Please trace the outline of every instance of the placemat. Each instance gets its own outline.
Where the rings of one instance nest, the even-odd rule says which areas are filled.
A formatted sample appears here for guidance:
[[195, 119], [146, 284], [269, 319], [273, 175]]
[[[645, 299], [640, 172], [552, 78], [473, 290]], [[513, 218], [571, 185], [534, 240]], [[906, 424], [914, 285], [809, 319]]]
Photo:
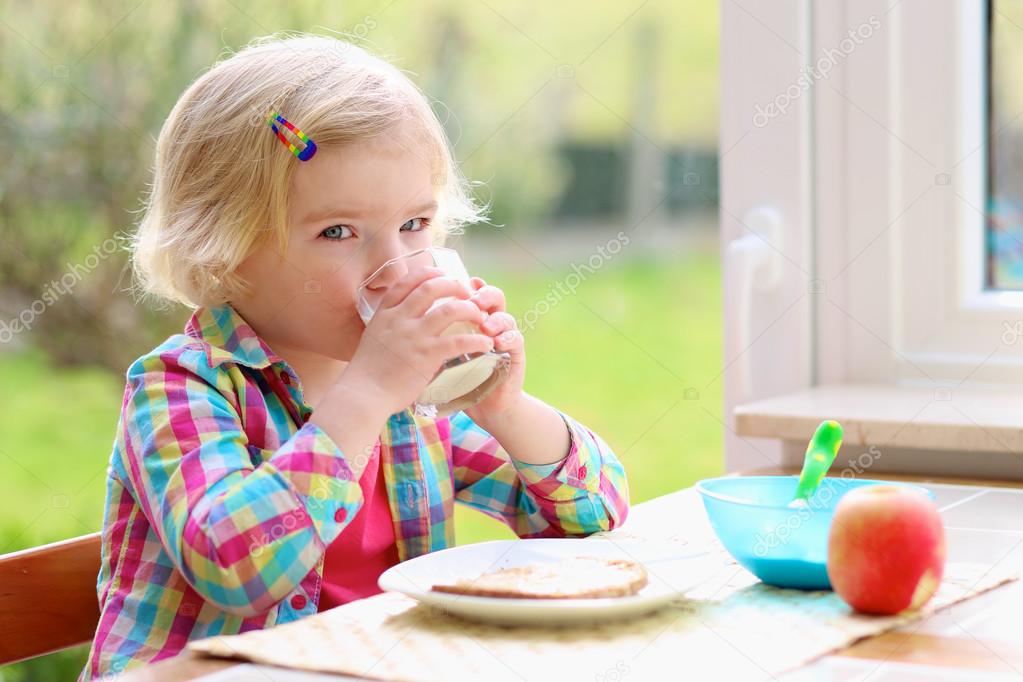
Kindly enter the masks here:
[[861, 639], [895, 628], [1015, 578], [980, 564], [949, 563], [939, 592], [921, 611], [889, 617], [855, 615], [834, 593], [787, 590], [767, 586], [730, 560], [722, 559], [719, 575], [657, 613], [629, 620], [568, 627], [507, 627], [468, 621], [426, 606], [398, 593], [385, 593], [274, 628], [194, 641], [187, 648], [205, 654], [306, 670], [341, 673], [383, 680], [417, 681], [486, 679], [491, 682], [556, 679], [616, 682], [623, 679], [660, 679], [695, 674], [732, 679], [768, 679]]

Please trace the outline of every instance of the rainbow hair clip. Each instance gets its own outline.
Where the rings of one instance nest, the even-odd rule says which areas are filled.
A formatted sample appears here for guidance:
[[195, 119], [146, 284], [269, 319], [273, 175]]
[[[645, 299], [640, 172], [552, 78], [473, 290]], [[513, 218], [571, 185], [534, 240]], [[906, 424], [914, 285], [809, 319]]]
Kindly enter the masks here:
[[[292, 154], [301, 161], [308, 161], [315, 153], [317, 148], [315, 142], [278, 113], [274, 112], [268, 117], [267, 122], [281, 142], [283, 144], [288, 147]], [[300, 150], [290, 141], [285, 136], [278, 125], [279, 122], [297, 136], [304, 144], [304, 148]]]

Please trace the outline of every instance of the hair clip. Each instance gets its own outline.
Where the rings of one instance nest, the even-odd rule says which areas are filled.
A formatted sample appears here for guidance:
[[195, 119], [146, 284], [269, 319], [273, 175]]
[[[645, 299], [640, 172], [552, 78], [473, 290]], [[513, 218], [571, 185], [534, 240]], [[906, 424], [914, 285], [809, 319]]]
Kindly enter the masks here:
[[[292, 154], [301, 161], [308, 161], [315, 153], [317, 148], [315, 142], [278, 113], [274, 112], [268, 117], [267, 122], [281, 142], [283, 144], [288, 147]], [[282, 124], [297, 136], [305, 145], [303, 149], [299, 150], [293, 143], [288, 140], [278, 126], [278, 122]]]

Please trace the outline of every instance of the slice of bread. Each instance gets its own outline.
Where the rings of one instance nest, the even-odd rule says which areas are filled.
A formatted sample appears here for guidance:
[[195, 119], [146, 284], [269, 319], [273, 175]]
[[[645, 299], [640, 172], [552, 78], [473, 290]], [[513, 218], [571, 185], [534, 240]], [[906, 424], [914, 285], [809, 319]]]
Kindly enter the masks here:
[[537, 599], [568, 599], [621, 597], [635, 594], [648, 583], [647, 572], [641, 564], [628, 560], [591, 557], [579, 557], [554, 563], [534, 564], [502, 569], [485, 573], [474, 579], [463, 579], [450, 584], [437, 584], [432, 587], [432, 591], [486, 597]]

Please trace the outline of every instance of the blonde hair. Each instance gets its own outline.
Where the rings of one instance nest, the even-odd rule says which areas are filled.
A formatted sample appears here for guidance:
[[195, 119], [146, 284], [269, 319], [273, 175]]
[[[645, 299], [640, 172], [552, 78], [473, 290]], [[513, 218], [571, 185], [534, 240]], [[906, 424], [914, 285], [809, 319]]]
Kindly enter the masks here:
[[283, 250], [287, 244], [289, 188], [299, 160], [285, 149], [266, 123], [268, 116], [277, 110], [311, 138], [319, 148], [328, 148], [394, 130], [398, 124], [410, 122], [432, 158], [438, 205], [435, 242], [484, 217], [485, 210], [472, 199], [467, 182], [455, 165], [447, 137], [424, 94], [396, 67], [352, 44], [331, 37], [277, 34], [258, 39], [204, 73], [182, 94], [161, 129], [157, 145], [152, 186], [132, 244], [132, 265], [140, 292], [190, 306], [215, 305], [247, 290], [248, 285], [235, 270], [254, 248], [276, 235]]

